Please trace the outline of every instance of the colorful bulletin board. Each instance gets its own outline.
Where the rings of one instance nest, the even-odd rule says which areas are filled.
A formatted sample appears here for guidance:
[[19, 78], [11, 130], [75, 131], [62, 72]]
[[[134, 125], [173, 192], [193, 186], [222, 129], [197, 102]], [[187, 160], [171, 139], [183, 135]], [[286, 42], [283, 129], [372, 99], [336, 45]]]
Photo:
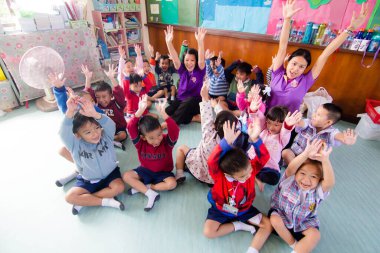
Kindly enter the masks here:
[[[354, 9], [357, 14], [360, 12], [361, 6], [356, 0], [332, 0], [327, 4], [319, 6], [317, 9], [312, 9], [309, 4], [307, 0], [297, 0], [297, 7], [303, 8], [301, 12], [297, 13], [294, 17], [295, 22], [296, 26], [301, 26], [305, 24], [309, 21], [320, 23], [324, 23], [333, 22], [333, 29], [341, 30], [346, 28], [349, 25]], [[276, 25], [279, 19], [282, 18], [282, 0], [273, 0], [272, 8], [270, 13], [267, 31], [266, 34], [274, 34]], [[368, 0], [369, 7], [369, 13], [372, 13], [376, 4], [376, 0]], [[364, 23], [363, 28], [367, 26], [368, 21], [372, 15], [369, 15], [366, 22]]]
[[196, 26], [196, 18], [197, 0], [147, 0], [146, 2], [147, 16], [148, 22], [155, 23], [159, 23], [176, 25], [191, 26]]
[[266, 32], [272, 4], [272, 0], [200, 0], [200, 26], [208, 28], [228, 30], [265, 34]]

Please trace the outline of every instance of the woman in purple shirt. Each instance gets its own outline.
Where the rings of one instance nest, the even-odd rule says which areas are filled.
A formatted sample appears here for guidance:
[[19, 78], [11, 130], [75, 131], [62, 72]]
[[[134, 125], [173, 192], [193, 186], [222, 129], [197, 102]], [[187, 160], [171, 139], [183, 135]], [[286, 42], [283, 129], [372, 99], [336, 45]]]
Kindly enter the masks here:
[[172, 43], [174, 35], [173, 27], [169, 25], [165, 31], [165, 38], [169, 53], [171, 55], [175, 69], [177, 69], [180, 79], [178, 90], [177, 100], [173, 101], [166, 109], [166, 113], [174, 119], [177, 124], [187, 124], [193, 121], [200, 122], [200, 111], [199, 104], [201, 101], [200, 92], [206, 71], [205, 65], [204, 44], [204, 39], [207, 32], [205, 28], [198, 28], [198, 30], [195, 34], [195, 37], [198, 43], [198, 50], [189, 48], [186, 52], [182, 62], [181, 62], [175, 49]]
[[311, 64], [311, 56], [309, 51], [305, 49], [298, 49], [291, 54], [285, 69], [283, 65], [286, 54], [290, 30], [291, 26], [290, 21], [293, 15], [300, 11], [301, 8], [295, 9], [295, 0], [287, 0], [286, 4], [283, 7], [283, 14], [284, 20], [280, 37], [278, 53], [274, 61], [273, 68], [272, 79], [270, 84], [271, 90], [271, 94], [267, 101], [267, 108], [270, 109], [271, 107], [279, 105], [288, 107], [291, 112], [298, 110], [306, 93], [313, 84], [321, 72], [329, 56], [340, 47], [350, 34], [355, 30], [362, 25], [366, 18], [368, 11], [367, 4], [363, 4], [360, 14], [357, 17], [353, 14], [349, 27], [345, 30], [325, 48], [309, 72], [304, 73], [305, 69]]

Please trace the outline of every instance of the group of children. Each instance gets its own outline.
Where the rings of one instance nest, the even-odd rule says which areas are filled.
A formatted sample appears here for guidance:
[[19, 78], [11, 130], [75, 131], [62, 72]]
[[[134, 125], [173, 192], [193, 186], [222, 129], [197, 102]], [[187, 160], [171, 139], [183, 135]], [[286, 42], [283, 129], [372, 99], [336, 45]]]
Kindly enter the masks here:
[[[176, 189], [177, 184], [185, 181], [184, 170], [211, 187], [207, 197], [211, 205], [204, 226], [204, 235], [209, 238], [218, 237], [240, 230], [256, 233], [247, 252], [254, 253], [260, 250], [271, 233], [277, 234], [292, 248], [292, 252], [311, 252], [318, 243], [320, 236], [317, 210], [322, 200], [327, 197], [335, 182], [333, 169], [329, 159], [333, 146], [341, 144], [352, 145], [356, 140], [356, 134], [350, 129], [340, 132], [332, 126], [341, 118], [342, 111], [338, 106], [331, 103], [320, 105], [311, 119], [303, 119], [301, 113], [297, 111], [304, 95], [314, 82], [331, 52], [342, 43], [347, 34], [340, 35], [325, 49], [310, 72], [303, 74], [304, 69], [311, 63], [310, 53], [303, 49], [296, 51], [288, 57], [286, 69], [284, 64], [291, 17], [301, 9], [295, 9], [295, 0], [288, 0], [283, 7], [284, 24], [280, 39], [279, 52], [273, 60], [271, 79], [268, 87], [264, 87], [264, 78], [261, 69], [240, 60], [225, 69], [221, 51], [217, 56], [208, 50], [204, 50], [205, 29], [199, 28], [195, 34], [199, 50], [187, 49], [181, 58], [172, 45], [174, 33], [170, 25], [164, 33], [170, 56], [155, 54], [153, 48], [149, 48], [152, 59], [148, 61], [142, 59], [140, 46], [134, 46], [137, 54], [135, 67], [131, 60], [124, 61], [124, 51], [120, 47], [119, 52], [121, 56], [117, 74], [115, 67], [111, 65], [105, 73], [111, 81], [113, 88], [106, 83], [99, 83], [93, 91], [90, 84], [92, 73], [83, 65], [82, 72], [86, 78], [85, 90], [79, 94], [63, 86], [64, 81], [54, 74], [49, 75], [60, 109], [65, 115], [60, 132], [65, 147], [59, 151], [62, 156], [75, 163], [77, 169], [70, 177], [76, 176], [78, 182], [67, 192], [66, 201], [73, 205], [72, 213], [77, 215], [83, 206], [107, 206], [124, 210], [124, 204], [116, 198], [125, 190], [125, 183], [129, 185], [128, 194], [143, 193], [148, 199], [144, 211], [150, 211], [161, 196], [158, 192]], [[177, 148], [175, 165], [177, 174], [172, 173], [174, 166], [172, 152], [180, 133], [179, 125], [192, 121], [201, 121], [202, 136], [199, 145], [194, 148], [183, 145]], [[137, 150], [140, 166], [121, 175], [114, 146], [123, 147], [122, 143], [128, 135]], [[252, 205], [256, 195], [255, 184], [262, 192], [266, 183], [276, 186], [270, 202], [271, 206], [267, 216]], [[365, 3], [360, 14], [352, 18], [349, 30], [359, 27], [368, 13]], [[172, 75], [177, 71], [180, 76], [178, 92], [175, 87]], [[148, 109], [155, 100], [158, 115], [150, 113]], [[154, 66], [158, 79], [158, 85], [150, 67]], [[288, 167], [281, 173], [281, 159]], [[57, 180], [57, 185], [61, 186], [69, 180]], [[256, 81], [249, 78], [252, 72], [256, 73]], [[269, 86], [272, 90], [271, 95], [265, 100]], [[282, 93], [286, 93], [287, 101], [283, 103]], [[292, 143], [291, 138], [292, 132], [297, 134]], [[236, 75], [231, 74], [236, 67]]]

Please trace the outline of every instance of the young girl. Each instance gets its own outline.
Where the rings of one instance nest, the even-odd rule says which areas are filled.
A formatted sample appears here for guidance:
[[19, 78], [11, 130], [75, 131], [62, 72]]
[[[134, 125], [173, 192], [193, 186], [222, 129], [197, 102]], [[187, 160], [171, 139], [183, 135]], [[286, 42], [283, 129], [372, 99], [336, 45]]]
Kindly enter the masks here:
[[301, 10], [300, 8], [296, 9], [295, 6], [295, 0], [287, 0], [286, 4], [283, 7], [283, 14], [284, 20], [280, 37], [279, 48], [273, 66], [272, 80], [270, 84], [271, 88], [271, 94], [267, 101], [268, 108], [278, 105], [286, 106], [291, 112], [298, 110], [306, 93], [314, 83], [321, 72], [329, 56], [340, 47], [350, 34], [363, 24], [368, 13], [367, 4], [363, 4], [360, 14], [356, 17], [353, 15], [350, 26], [346, 29], [335, 39], [327, 46], [319, 57], [310, 71], [304, 74], [305, 69], [311, 64], [311, 56], [309, 51], [305, 49], [298, 49], [291, 54], [289, 58], [288, 64], [285, 69], [283, 65], [287, 49], [289, 34], [291, 26], [290, 22], [294, 14], [295, 14]]
[[[117, 164], [117, 159], [113, 144], [115, 129], [115, 124], [108, 116], [99, 113], [95, 111], [94, 106], [90, 101], [76, 96], [71, 96], [67, 102], [67, 109], [65, 118], [61, 126], [60, 135], [66, 147], [70, 152], [77, 167], [79, 172], [77, 179], [76, 185], [67, 192], [66, 197], [66, 201], [73, 205], [72, 213], [76, 215], [83, 206], [107, 206], [119, 209], [124, 211], [124, 204], [113, 198], [124, 191], [124, 184], [121, 178], [120, 170]], [[76, 112], [78, 107], [82, 109]]]
[[226, 122], [223, 126], [224, 134], [224, 138], [214, 149], [208, 160], [209, 172], [215, 183], [208, 195], [208, 199], [211, 205], [209, 209], [206, 221], [204, 225], [204, 235], [209, 238], [214, 238], [226, 235], [235, 231], [241, 230], [255, 233], [256, 229], [253, 225], [260, 227], [252, 241], [251, 246], [247, 252], [252, 253], [258, 253], [270, 234], [272, 229], [268, 218], [261, 214], [259, 210], [252, 206], [255, 196], [255, 176], [262, 168], [269, 158], [269, 153], [259, 137], [261, 129], [256, 119], [256, 124], [248, 129], [251, 147], [258, 155], [251, 161], [242, 149], [231, 146], [239, 135], [240, 131], [235, 131], [235, 124]]
[[208, 171], [207, 161], [212, 151], [224, 136], [223, 128], [223, 124], [228, 121], [238, 124], [238, 119], [229, 111], [220, 111], [215, 118], [210, 100], [207, 82], [206, 80], [201, 90], [202, 103], [201, 101], [200, 106], [202, 134], [202, 138], [197, 148], [190, 148], [184, 144], [177, 149], [176, 158], [176, 163], [177, 173], [176, 177], [178, 183], [183, 182], [185, 178], [183, 171], [186, 166], [190, 173], [196, 178], [202, 182], [209, 184], [213, 184], [214, 182]]
[[198, 51], [194, 49], [188, 49], [184, 57], [184, 60], [181, 62], [175, 49], [172, 42], [174, 37], [173, 27], [169, 25], [165, 31], [165, 38], [168, 49], [173, 61], [174, 66], [177, 70], [180, 77], [180, 81], [178, 89], [177, 100], [171, 103], [169, 107], [166, 108], [166, 112], [175, 120], [177, 124], [187, 124], [193, 121], [200, 122], [200, 114], [199, 102], [201, 101], [200, 92], [206, 71], [205, 64], [204, 39], [207, 32], [205, 28], [198, 28], [198, 30], [195, 34], [195, 37], [198, 43]]
[[274, 229], [281, 238], [294, 250], [293, 253], [297, 253], [312, 252], [320, 240], [319, 223], [317, 216], [317, 210], [321, 202], [327, 197], [335, 182], [334, 173], [332, 166], [329, 160], [329, 156], [332, 150], [324, 147], [321, 140], [314, 140], [312, 143], [308, 142], [307, 148], [290, 163], [281, 179], [280, 183], [273, 194], [271, 202], [271, 208], [269, 212], [270, 221]]
[[132, 187], [127, 193], [131, 195], [140, 192], [148, 197], [148, 202], [144, 210], [149, 211], [152, 209], [155, 203], [161, 197], [157, 191], [164, 191], [173, 190], [177, 184], [174, 176], [172, 172], [173, 168], [172, 150], [177, 141], [180, 130], [175, 121], [168, 116], [164, 110], [166, 103], [160, 103], [157, 107], [158, 111], [167, 124], [168, 133], [164, 135], [158, 119], [148, 116], [142, 116], [147, 106], [147, 98], [145, 94], [139, 103], [139, 108], [128, 124], [128, 132], [137, 150], [139, 159], [141, 164], [138, 168], [126, 172], [123, 176], [123, 180]]

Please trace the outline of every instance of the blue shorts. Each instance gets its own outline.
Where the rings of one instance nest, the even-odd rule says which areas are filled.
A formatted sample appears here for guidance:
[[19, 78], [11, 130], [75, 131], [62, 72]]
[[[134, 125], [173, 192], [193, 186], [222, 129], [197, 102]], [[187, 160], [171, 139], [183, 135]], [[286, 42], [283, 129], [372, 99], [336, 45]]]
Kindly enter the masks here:
[[79, 174], [77, 177], [77, 181], [75, 185], [77, 187], [83, 188], [87, 190], [88, 192], [92, 193], [97, 192], [109, 186], [109, 185], [113, 180], [121, 178], [120, 168], [118, 167], [116, 167], [107, 177], [103, 179], [96, 183], [91, 183], [90, 181], [83, 179], [81, 175]]
[[168, 85], [160, 86], [160, 90], [164, 90], [166, 88], [169, 93], [171, 90], [171, 86], [172, 88], [173, 84], [166, 84]]
[[230, 101], [230, 100], [227, 99], [226, 101], [228, 106], [228, 109], [232, 111], [239, 110], [238, 106], [237, 105], [235, 101], [235, 103]]
[[236, 216], [232, 214], [226, 213], [221, 211], [214, 206], [213, 206], [209, 208], [207, 218], [208, 219], [216, 221], [222, 224], [229, 223], [235, 221], [247, 222], [248, 220], [262, 212], [259, 211], [259, 210], [252, 206], [246, 211], [242, 212], [243, 213]]
[[151, 87], [151, 88], [148, 93], [147, 93], [149, 97], [151, 97], [155, 95], [160, 89], [158, 86], [155, 86]]
[[134, 169], [134, 170], [138, 175], [141, 181], [145, 184], [155, 184], [165, 181], [163, 180], [169, 177], [174, 177], [174, 174], [171, 172], [154, 172], [148, 169], [141, 166], [137, 167], [139, 168]]
[[[299, 241], [305, 236], [301, 233], [304, 231], [295, 232], [293, 227], [292, 229], [287, 228], [288, 230], [292, 235], [296, 241]], [[268, 211], [268, 219], [271, 216], [272, 212], [276, 211], [277, 213], [277, 210], [272, 208]], [[278, 236], [277, 232], [273, 229], [272, 233]], [[319, 227], [315, 227], [318, 229], [319, 231]]]

